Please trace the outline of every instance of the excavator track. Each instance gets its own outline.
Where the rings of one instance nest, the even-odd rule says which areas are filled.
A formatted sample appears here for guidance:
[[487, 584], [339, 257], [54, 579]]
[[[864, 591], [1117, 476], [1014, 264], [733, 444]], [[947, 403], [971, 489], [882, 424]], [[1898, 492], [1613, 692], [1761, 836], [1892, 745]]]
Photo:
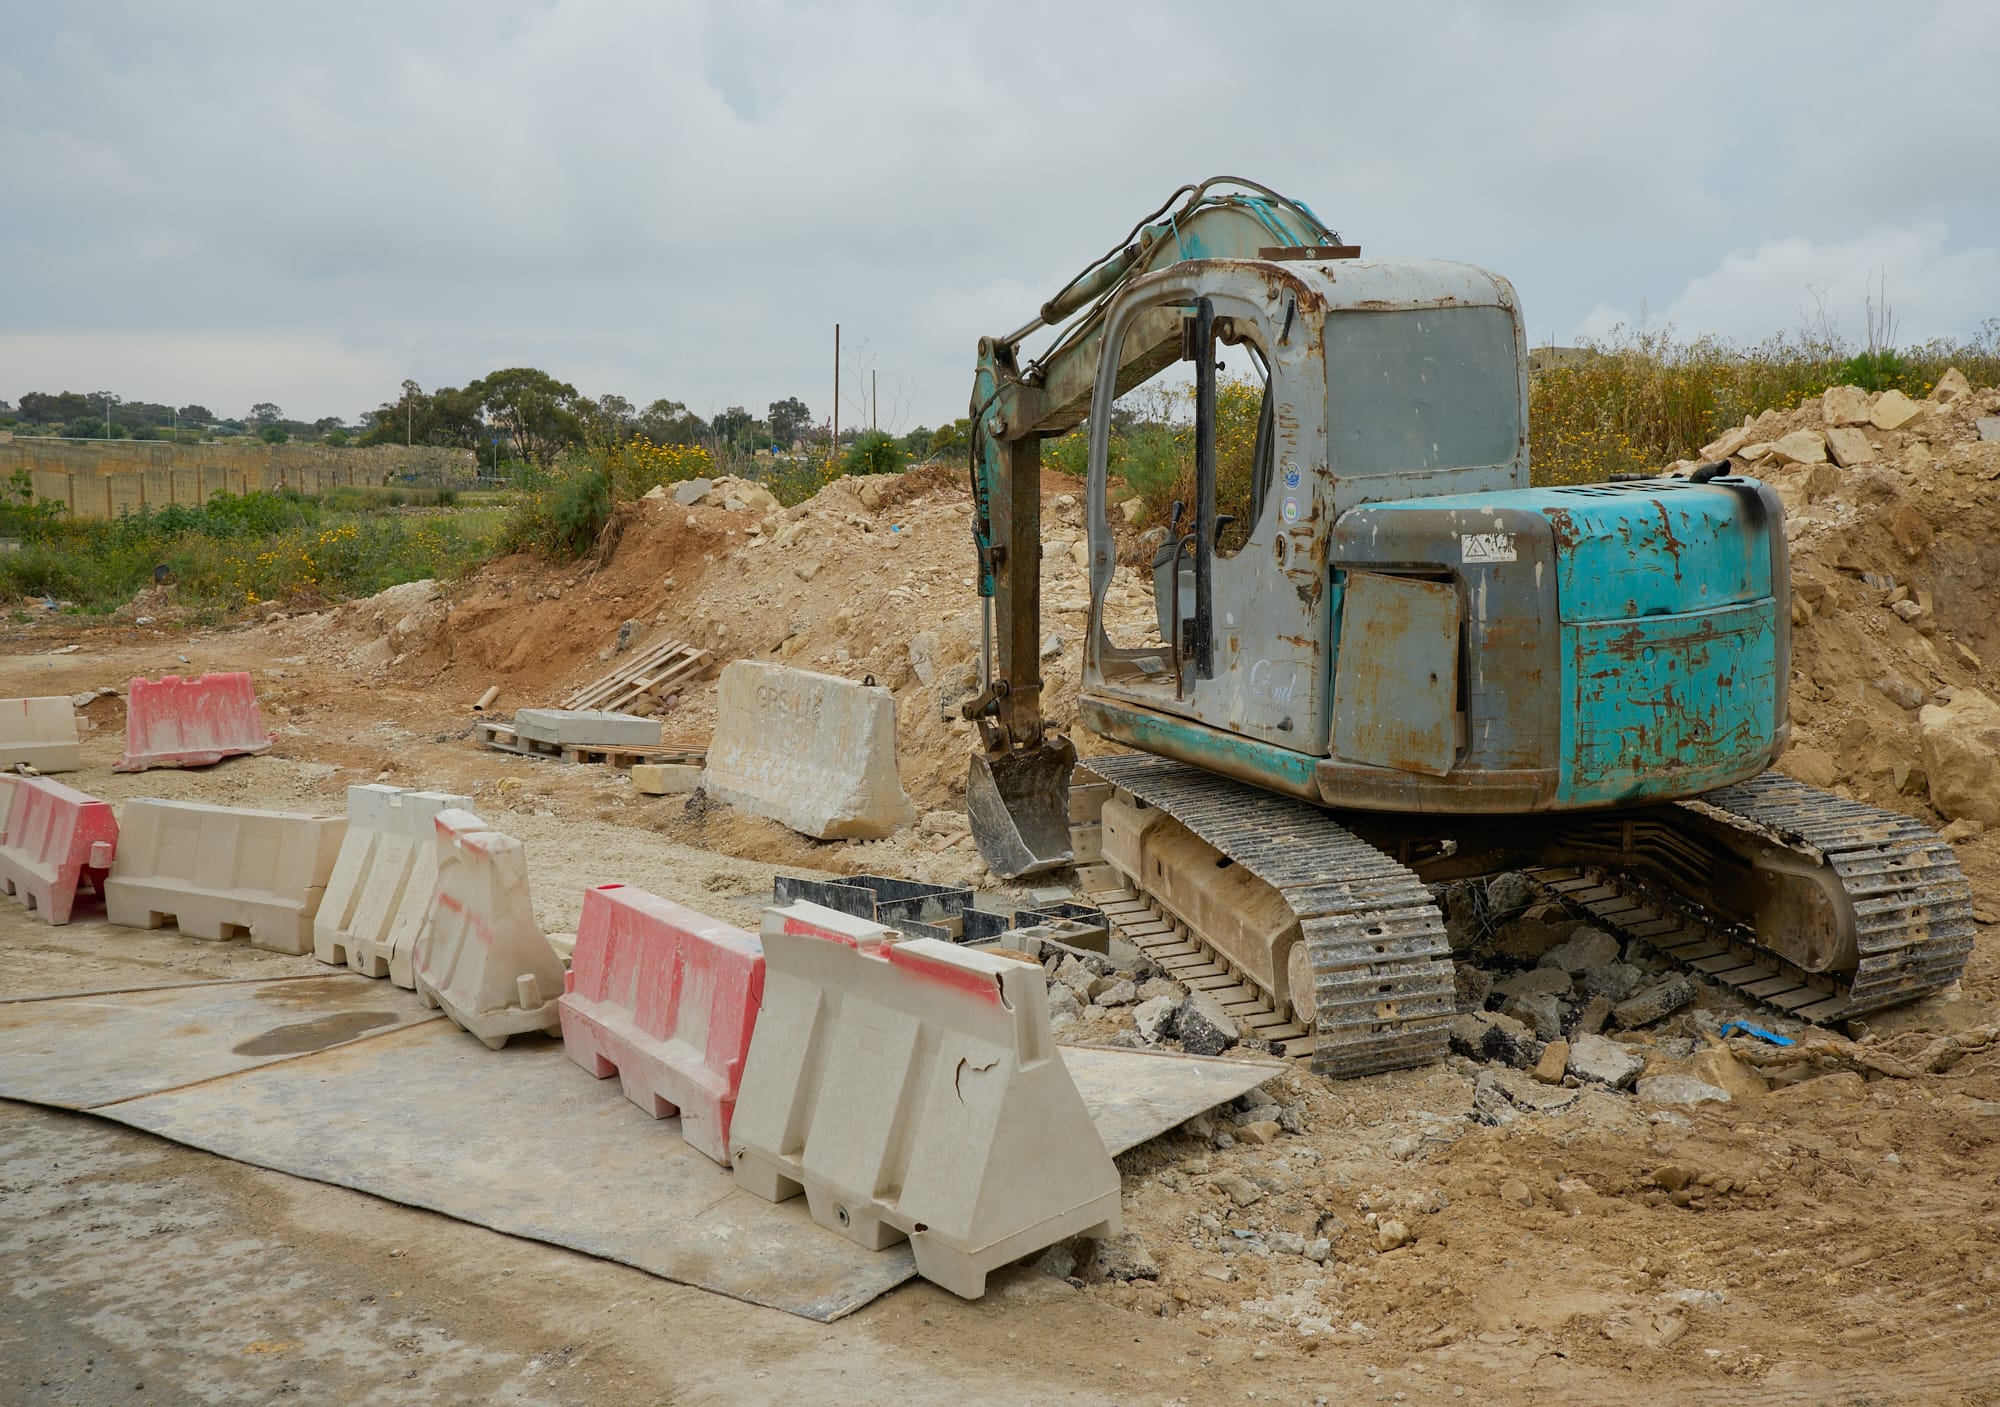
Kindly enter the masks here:
[[[1453, 972], [1443, 918], [1417, 874], [1316, 809], [1166, 758], [1137, 754], [1091, 759], [1088, 768], [1115, 787], [1162, 812], [1277, 892], [1297, 917], [1311, 966], [1316, 1017], [1311, 1058], [1314, 1072], [1333, 1077], [1349, 1077], [1426, 1064], [1444, 1056], [1453, 1012]], [[1226, 977], [1227, 960], [1194, 933], [1186, 937]]]
[[1962, 972], [1975, 938], [1971, 888], [1947, 842], [1923, 824], [1900, 813], [1847, 801], [1773, 772], [1679, 805], [1703, 819], [1736, 827], [1759, 841], [1830, 869], [1853, 906], [1858, 962], [1852, 972], [1808, 973], [1757, 942], [1747, 927], [1705, 911], [1697, 899], [1607, 868], [1547, 868], [1530, 874], [1565, 901], [1623, 936], [1640, 940], [1723, 984], [1807, 1022], [1838, 1021], [1915, 999], [1948, 986]]

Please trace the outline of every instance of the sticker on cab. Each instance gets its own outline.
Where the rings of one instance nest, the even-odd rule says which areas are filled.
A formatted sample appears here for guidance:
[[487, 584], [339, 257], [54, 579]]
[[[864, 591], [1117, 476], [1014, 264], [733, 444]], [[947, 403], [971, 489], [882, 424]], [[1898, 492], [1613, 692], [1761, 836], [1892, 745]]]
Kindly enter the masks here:
[[1287, 497], [1283, 500], [1282, 509], [1283, 521], [1288, 524], [1296, 523], [1300, 515], [1300, 508], [1299, 501], [1292, 497]]
[[1516, 561], [1515, 535], [1510, 533], [1461, 534], [1462, 562], [1467, 564], [1488, 563], [1510, 563]]
[[1285, 488], [1295, 490], [1300, 487], [1302, 479], [1301, 471], [1295, 463], [1288, 462], [1284, 465], [1283, 474], [1283, 480]]

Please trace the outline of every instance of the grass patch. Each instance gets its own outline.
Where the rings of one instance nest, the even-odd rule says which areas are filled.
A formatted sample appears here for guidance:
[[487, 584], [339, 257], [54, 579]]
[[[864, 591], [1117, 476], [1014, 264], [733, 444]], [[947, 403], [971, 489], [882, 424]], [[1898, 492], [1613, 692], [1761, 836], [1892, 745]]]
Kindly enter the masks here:
[[310, 606], [374, 593], [405, 581], [455, 576], [491, 556], [500, 518], [499, 511], [389, 513], [387, 502], [359, 511], [337, 509], [323, 500], [287, 491], [215, 496], [200, 509], [180, 506], [107, 520], [72, 518], [58, 506], [31, 502], [18, 482], [0, 510], [0, 536], [18, 540], [19, 549], [0, 554], [0, 597], [54, 598], [81, 613], [110, 613], [152, 583], [162, 567], [177, 603], [211, 616], [268, 600]]

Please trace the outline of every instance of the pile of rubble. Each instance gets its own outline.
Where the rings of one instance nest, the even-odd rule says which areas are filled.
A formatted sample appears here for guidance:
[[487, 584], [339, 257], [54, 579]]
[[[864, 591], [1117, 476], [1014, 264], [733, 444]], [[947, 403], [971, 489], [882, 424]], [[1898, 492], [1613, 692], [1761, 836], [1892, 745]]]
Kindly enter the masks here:
[[1990, 607], [2000, 537], [2000, 390], [1973, 388], [1955, 369], [1946, 373], [1925, 399], [1837, 386], [1789, 410], [1767, 410], [1702, 448], [1701, 459], [1669, 466], [1668, 473], [1686, 474], [1699, 462], [1720, 460], [1774, 485], [1784, 503], [1791, 551], [1794, 645], [1791, 703], [1796, 742], [1781, 767], [1802, 781], [1876, 804], [1920, 811], [1927, 805], [1956, 826], [1947, 834], [1959, 841], [2000, 823], [2000, 705], [1993, 702], [1992, 662], [2000, 661], [2000, 617]]

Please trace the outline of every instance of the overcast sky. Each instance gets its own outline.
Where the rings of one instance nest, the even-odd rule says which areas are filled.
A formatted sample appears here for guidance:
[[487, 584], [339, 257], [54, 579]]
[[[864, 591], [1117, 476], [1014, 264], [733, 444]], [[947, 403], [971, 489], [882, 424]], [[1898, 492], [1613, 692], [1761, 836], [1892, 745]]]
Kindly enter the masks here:
[[1858, 337], [1867, 280], [1881, 274], [1904, 341], [1969, 334], [2000, 311], [2000, 4], [1964, 3], [1657, 4], [1010, 3], [1002, 6], [589, 0], [272, 4], [9, 2], [0, 29], [0, 393], [99, 389], [238, 415], [268, 399], [299, 419], [359, 416], [413, 377], [429, 389], [526, 362], [590, 393], [684, 400], [700, 414], [797, 395], [822, 419], [831, 405], [831, 325], [843, 324], [849, 371], [878, 370], [885, 429], [964, 415], [977, 337], [1009, 329], [1181, 182], [1228, 171], [1301, 197], [1368, 254], [1463, 258], [1507, 274], [1520, 290], [1535, 341], [1568, 341], [1638, 319], [1751, 342], [1825, 314]]

